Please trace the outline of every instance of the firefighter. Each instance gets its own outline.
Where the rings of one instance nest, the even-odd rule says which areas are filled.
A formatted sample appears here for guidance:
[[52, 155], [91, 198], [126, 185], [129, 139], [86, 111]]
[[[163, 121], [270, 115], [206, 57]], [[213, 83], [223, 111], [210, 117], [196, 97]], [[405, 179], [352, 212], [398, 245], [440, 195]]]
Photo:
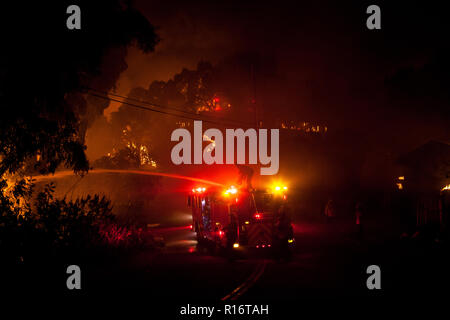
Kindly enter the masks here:
[[237, 217], [235, 213], [231, 213], [230, 216], [230, 223], [224, 228], [226, 236], [226, 253], [230, 261], [234, 260], [235, 256], [233, 249], [233, 245], [235, 244], [238, 239], [237, 228], [238, 230], [238, 221]]
[[293, 239], [293, 231], [292, 226], [289, 209], [284, 203], [279, 208], [277, 212], [277, 219], [275, 225], [275, 237], [277, 253], [278, 258], [280, 259], [284, 258], [288, 260], [291, 258], [291, 253], [289, 249], [289, 239]]
[[325, 208], [325, 212], [326, 222], [328, 223], [332, 221], [335, 217], [336, 215], [335, 210], [335, 206], [333, 200], [330, 199], [327, 203]]

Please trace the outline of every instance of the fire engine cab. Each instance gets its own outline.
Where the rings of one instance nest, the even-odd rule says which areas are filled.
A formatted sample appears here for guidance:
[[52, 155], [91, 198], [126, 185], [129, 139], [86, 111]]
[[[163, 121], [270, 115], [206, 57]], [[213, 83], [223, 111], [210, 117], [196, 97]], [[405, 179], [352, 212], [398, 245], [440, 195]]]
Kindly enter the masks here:
[[276, 186], [269, 190], [249, 190], [232, 186], [224, 190], [216, 187], [209, 188], [201, 187], [193, 188], [188, 197], [188, 204], [192, 209], [193, 229], [196, 233], [199, 244], [205, 243], [214, 244], [215, 247], [235, 249], [242, 248], [269, 248], [281, 244], [292, 245], [294, 241], [292, 227], [287, 207], [287, 186]]

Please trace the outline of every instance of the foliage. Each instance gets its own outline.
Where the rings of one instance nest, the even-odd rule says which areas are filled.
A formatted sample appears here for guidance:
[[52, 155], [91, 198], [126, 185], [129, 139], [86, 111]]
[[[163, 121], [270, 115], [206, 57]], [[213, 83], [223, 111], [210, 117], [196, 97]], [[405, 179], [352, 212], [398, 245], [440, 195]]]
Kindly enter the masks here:
[[[194, 70], [184, 69], [168, 81], [153, 81], [147, 89], [139, 87], [131, 90], [126, 101], [131, 104], [145, 105], [163, 112], [192, 116], [196, 113], [214, 117], [222, 116], [231, 109], [231, 105], [226, 98], [225, 94], [221, 93], [218, 89], [216, 78], [217, 70], [208, 62], [200, 62]], [[106, 164], [117, 168], [117, 161], [125, 154], [118, 154], [126, 150], [137, 149], [133, 152], [140, 153], [141, 164], [155, 166], [156, 162], [163, 163], [171, 159], [163, 159], [167, 154], [168, 142], [160, 137], [170, 137], [171, 132], [177, 127], [188, 127], [192, 121], [171, 116], [167, 116], [149, 111], [131, 107], [124, 103], [118, 111], [111, 114], [110, 132], [112, 132], [111, 138], [115, 151], [109, 152], [117, 155], [116, 159], [101, 158], [97, 163], [96, 168], [100, 162], [104, 168]]]
[[139, 168], [141, 163], [140, 159], [140, 155], [135, 148], [131, 148], [127, 147], [114, 152], [107, 156], [102, 157], [94, 162], [94, 168], [116, 169], [120, 169]]
[[[59, 199], [54, 198], [54, 184], [46, 185], [42, 191], [38, 193], [36, 199], [32, 198], [34, 185], [31, 180], [21, 179], [6, 192], [0, 193], [0, 251], [4, 260], [9, 262], [28, 261], [65, 250], [79, 250], [93, 248], [100, 248], [104, 246], [115, 248], [128, 248], [144, 244], [143, 229], [135, 225], [122, 225], [115, 220], [109, 199], [96, 195], [73, 200]], [[5, 191], [8, 187], [8, 183], [3, 178], [0, 182], [0, 187]]]
[[[55, 3], [36, 2], [27, 4], [27, 10], [23, 10], [22, 4], [12, 2], [6, 3], [2, 10], [0, 20], [0, 30], [4, 46], [0, 53], [0, 105], [3, 111], [0, 120], [0, 176], [6, 173], [15, 173], [27, 162], [34, 163], [36, 169], [43, 173], [54, 172], [59, 165], [64, 165], [78, 172], [88, 171], [88, 164], [84, 151], [84, 134], [90, 118], [100, 115], [108, 103], [90, 103], [89, 110], [84, 88], [95, 85], [97, 89], [108, 91], [114, 86], [120, 74], [126, 67], [125, 59], [128, 45], [135, 45], [145, 52], [152, 51], [158, 40], [153, 27], [141, 13], [132, 7], [129, 1], [114, 0], [86, 1], [77, 1], [82, 11], [82, 30], [68, 30], [65, 23], [67, 7], [73, 3], [66, 1]], [[10, 25], [16, 25], [13, 33], [10, 29]]]
[[114, 219], [111, 210], [110, 201], [103, 197], [89, 195], [84, 198], [76, 199], [75, 201], [63, 199], [55, 199], [53, 195], [55, 186], [51, 184], [46, 186], [43, 191], [38, 194], [36, 202], [36, 210], [33, 216], [36, 229], [43, 231], [48, 241], [48, 245], [53, 245], [58, 247], [69, 246], [84, 246], [96, 241], [98, 236], [101, 225], [108, 223]]
[[144, 236], [144, 232], [143, 228], [134, 225], [128, 226], [122, 226], [115, 223], [102, 225], [100, 230], [100, 234], [104, 243], [108, 245], [108, 247], [120, 248], [120, 247], [124, 248], [137, 247], [144, 244], [145, 241]]
[[[132, 7], [130, 1], [115, 0], [77, 1], [82, 11], [82, 30], [68, 30], [65, 23], [67, 7], [74, 3], [64, 0], [56, 3], [28, 3], [25, 11], [22, 4], [15, 2], [4, 3], [0, 18], [0, 30], [4, 48], [0, 53], [0, 105], [2, 112], [0, 119], [0, 245], [2, 253], [15, 259], [22, 259], [66, 247], [87, 246], [101, 241], [99, 226], [113, 222], [109, 200], [95, 195], [75, 200], [54, 199], [54, 185], [49, 185], [33, 199], [33, 182], [16, 176], [38, 171], [43, 174], [53, 173], [59, 166], [64, 165], [78, 173], [85, 173], [90, 168], [85, 154], [84, 136], [87, 125], [107, 107], [109, 103], [87, 100], [85, 88], [92, 86], [105, 91], [112, 89], [122, 71], [126, 69], [125, 59], [128, 46], [133, 45], [145, 52], [152, 51], [158, 41], [154, 28], [141, 13]], [[14, 32], [9, 28], [15, 24]]]

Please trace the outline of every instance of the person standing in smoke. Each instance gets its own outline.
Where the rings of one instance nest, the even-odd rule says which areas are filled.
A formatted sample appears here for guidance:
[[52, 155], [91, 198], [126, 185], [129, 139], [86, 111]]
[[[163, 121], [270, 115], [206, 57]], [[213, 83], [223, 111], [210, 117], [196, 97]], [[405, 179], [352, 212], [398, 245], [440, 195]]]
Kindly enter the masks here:
[[275, 243], [276, 247], [277, 259], [283, 259], [290, 260], [291, 256], [291, 251], [290, 253], [289, 247], [288, 240], [294, 237], [289, 208], [284, 204], [279, 206], [277, 213], [277, 217], [275, 225], [275, 231], [276, 239], [275, 237], [276, 242]]
[[335, 210], [335, 206], [333, 200], [330, 199], [327, 203], [325, 208], [325, 212], [324, 213], [326, 218], [326, 222], [328, 223], [333, 220], [336, 216]]

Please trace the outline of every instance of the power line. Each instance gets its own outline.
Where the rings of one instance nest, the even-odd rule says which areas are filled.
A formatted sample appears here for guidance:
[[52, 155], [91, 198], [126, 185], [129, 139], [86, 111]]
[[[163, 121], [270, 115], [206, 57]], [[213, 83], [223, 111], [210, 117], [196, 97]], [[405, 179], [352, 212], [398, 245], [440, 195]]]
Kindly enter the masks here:
[[[176, 111], [193, 114], [184, 110], [179, 109], [154, 103], [153, 103], [135, 98], [125, 96], [110, 92], [103, 91], [96, 89], [88, 87], [86, 87], [86, 89], [102, 94], [106, 96], [112, 95], [123, 99], [134, 100], [134, 101], [143, 103], [152, 106], [160, 108], [169, 109]], [[181, 107], [185, 106], [188, 104], [186, 104], [178, 106]]]
[[[186, 114], [195, 116], [199, 116], [198, 114], [190, 112], [176, 108], [171, 107], [157, 104], [142, 100], [130, 97], [123, 96], [115, 93], [110, 93], [87, 87], [88, 90], [94, 91], [102, 94], [108, 97], [109, 99], [109, 95], [110, 95], [121, 98], [121, 99], [132, 100], [137, 102], [142, 103], [155, 107], [165, 109], [167, 109]], [[250, 127], [251, 125], [252, 124], [236, 120], [224, 118], [221, 119], [224, 120], [230, 123], [237, 124], [241, 124]], [[215, 117], [204, 115], [201, 116], [204, 117], [215, 118]], [[120, 101], [118, 101], [124, 103], [126, 102]], [[210, 122], [214, 121], [215, 120], [211, 120]], [[204, 120], [205, 122], [209, 120]], [[116, 101], [118, 100], [114, 100], [112, 101]], [[186, 105], [185, 103], [184, 106]]]
[[[188, 116], [175, 114], [159, 110], [154, 109], [129, 102], [123, 101], [106, 96], [103, 96], [92, 92], [88, 92], [90, 95], [107, 100], [118, 102], [129, 106], [148, 111], [150, 111], [175, 117], [188, 119], [191, 120], [201, 120], [205, 122], [221, 125], [226, 125], [226, 123], [205, 119], [201, 119]], [[227, 124], [235, 126], [236, 124], [235, 122], [234, 124], [230, 122]], [[249, 127], [249, 124], [246, 124], [247, 127]]]

